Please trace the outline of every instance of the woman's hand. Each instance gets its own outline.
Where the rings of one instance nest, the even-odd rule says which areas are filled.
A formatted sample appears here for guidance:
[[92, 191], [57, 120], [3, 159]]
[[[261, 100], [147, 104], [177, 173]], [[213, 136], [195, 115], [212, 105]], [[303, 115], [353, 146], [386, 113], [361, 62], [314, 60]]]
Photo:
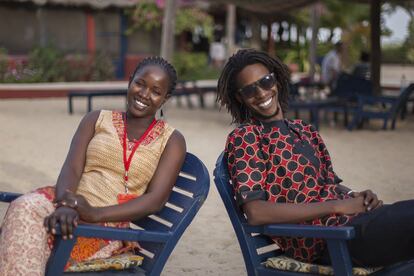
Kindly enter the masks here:
[[366, 207], [366, 211], [370, 211], [380, 207], [383, 205], [383, 201], [378, 199], [377, 195], [370, 190], [367, 190], [359, 192], [355, 192], [351, 195], [354, 197], [358, 197], [360, 196], [364, 198], [364, 206]]
[[366, 207], [364, 204], [364, 197], [360, 195], [361, 196], [356, 196], [353, 198], [346, 199], [342, 200], [336, 200], [331, 202], [334, 202], [334, 212], [338, 214], [344, 215], [345, 214], [351, 214], [362, 213], [366, 212]]
[[63, 206], [72, 208], [76, 210], [81, 220], [90, 223], [99, 222], [98, 214], [97, 209], [90, 205], [86, 199], [81, 195], [75, 194], [69, 190], [67, 190], [62, 200], [56, 203], [57, 206]]
[[60, 225], [62, 237], [64, 240], [73, 238], [73, 230], [77, 227], [79, 218], [78, 212], [74, 209], [69, 207], [61, 206], [56, 209], [52, 214], [45, 218], [44, 225], [48, 233], [56, 234], [56, 227], [58, 223]]

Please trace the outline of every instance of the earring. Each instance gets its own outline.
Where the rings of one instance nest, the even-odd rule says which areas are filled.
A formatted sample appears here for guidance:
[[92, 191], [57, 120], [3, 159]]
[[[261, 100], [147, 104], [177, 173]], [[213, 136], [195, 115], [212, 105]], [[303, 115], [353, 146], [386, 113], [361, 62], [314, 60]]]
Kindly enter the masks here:
[[161, 108], [160, 111], [160, 118], [161, 120], [165, 120], [165, 118], [163, 108]]

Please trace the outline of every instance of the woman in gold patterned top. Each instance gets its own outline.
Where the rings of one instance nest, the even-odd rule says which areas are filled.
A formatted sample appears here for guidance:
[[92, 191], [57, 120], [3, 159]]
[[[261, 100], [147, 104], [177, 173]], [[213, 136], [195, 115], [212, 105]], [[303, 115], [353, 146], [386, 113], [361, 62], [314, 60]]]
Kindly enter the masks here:
[[[156, 212], [162, 208], [168, 198], [185, 158], [186, 146], [183, 136], [164, 121], [155, 119], [156, 113], [168, 99], [173, 91], [176, 83], [176, 71], [168, 62], [158, 56], [145, 59], [139, 64], [130, 79], [128, 87], [126, 112], [110, 111], [93, 111], [83, 118], [73, 138], [70, 149], [55, 186], [42, 188], [20, 197], [11, 203], [3, 223], [0, 239], [0, 275], [44, 275], [45, 268], [53, 243], [53, 236], [56, 232], [56, 225], [60, 225], [63, 239], [72, 239], [73, 230], [79, 222], [96, 223], [118, 227], [127, 227], [128, 221], [135, 220]], [[71, 254], [67, 267], [80, 261], [110, 256], [125, 249], [123, 242], [88, 238], [79, 238]]]

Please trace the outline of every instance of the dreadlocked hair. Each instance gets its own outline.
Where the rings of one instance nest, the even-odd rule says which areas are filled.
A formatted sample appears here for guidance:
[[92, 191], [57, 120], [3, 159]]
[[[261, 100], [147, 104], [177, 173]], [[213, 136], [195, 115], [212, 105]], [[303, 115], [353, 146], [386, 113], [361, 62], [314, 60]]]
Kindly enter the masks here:
[[150, 57], [144, 58], [137, 66], [129, 81], [128, 86], [129, 86], [137, 73], [138, 72], [142, 69], [147, 66], [159, 66], [168, 76], [170, 81], [169, 83], [169, 87], [167, 93], [168, 96], [174, 92], [177, 80], [177, 74], [175, 68], [167, 61], [163, 58], [159, 56], [152, 56]]
[[276, 84], [278, 91], [278, 98], [283, 114], [285, 115], [288, 109], [289, 85], [290, 76], [287, 66], [281, 62], [278, 58], [273, 58], [264, 52], [262, 52], [252, 49], [243, 49], [240, 50], [230, 58], [224, 67], [218, 81], [216, 101], [220, 104], [221, 107], [225, 106], [232, 116], [232, 123], [236, 123], [239, 124], [248, 122], [250, 119], [250, 113], [245, 105], [239, 102], [236, 97], [237, 90], [238, 88], [236, 82], [237, 75], [247, 66], [258, 63], [263, 64], [271, 72], [273, 72], [276, 79]]

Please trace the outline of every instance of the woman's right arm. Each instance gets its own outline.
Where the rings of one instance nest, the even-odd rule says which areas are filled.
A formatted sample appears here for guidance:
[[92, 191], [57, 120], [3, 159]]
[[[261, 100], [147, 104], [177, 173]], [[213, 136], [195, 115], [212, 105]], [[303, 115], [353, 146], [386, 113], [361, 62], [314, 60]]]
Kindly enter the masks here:
[[[55, 202], [59, 202], [65, 199], [68, 193], [67, 191], [76, 192], [85, 164], [87, 147], [95, 132], [95, 125], [101, 111], [94, 111], [87, 114], [80, 123], [75, 133], [71, 143], [69, 151], [58, 178], [55, 193]], [[65, 206], [58, 205], [57, 209], [49, 216], [45, 218], [44, 225], [49, 233], [55, 234], [56, 232], [55, 228], [57, 224], [60, 224], [63, 239], [72, 238], [73, 227], [76, 227], [79, 217], [78, 213], [75, 209]]]
[[73, 137], [68, 154], [62, 168], [57, 180], [55, 196], [55, 201], [57, 202], [62, 200], [67, 190], [71, 191], [75, 193], [79, 183], [85, 164], [87, 147], [95, 132], [95, 125], [101, 111], [92, 111], [85, 116], [80, 123]]

